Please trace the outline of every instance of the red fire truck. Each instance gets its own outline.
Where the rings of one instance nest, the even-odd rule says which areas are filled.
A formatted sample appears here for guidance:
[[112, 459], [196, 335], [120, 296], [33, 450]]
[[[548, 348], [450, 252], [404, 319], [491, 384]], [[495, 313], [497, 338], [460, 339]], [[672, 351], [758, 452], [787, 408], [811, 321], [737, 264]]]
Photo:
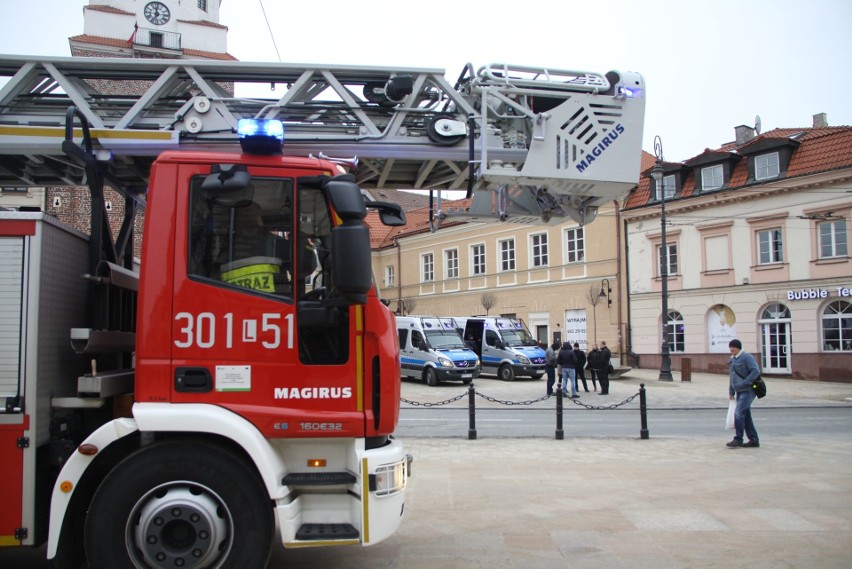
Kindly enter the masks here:
[[[399, 417], [400, 365], [394, 317], [378, 296], [372, 280], [367, 210], [374, 209], [386, 225], [404, 224], [404, 213], [396, 204], [365, 200], [360, 186], [456, 187], [468, 180], [474, 206], [466, 212], [435, 212], [436, 224], [451, 215], [546, 223], [593, 219], [597, 206], [628, 190], [637, 180], [645, 89], [638, 74], [593, 74], [491, 66], [464, 73], [452, 87], [438, 70], [307, 68], [272, 64], [0, 58], [0, 74], [10, 78], [0, 92], [0, 185], [86, 185], [92, 202], [88, 236], [39, 211], [0, 211], [0, 314], [0, 396], [6, 404], [0, 412], [0, 546], [47, 544], [48, 557], [59, 567], [76, 567], [84, 558], [92, 568], [266, 566], [276, 529], [285, 547], [379, 543], [400, 527], [412, 459], [393, 436]], [[288, 84], [284, 97], [272, 103], [233, 98], [220, 84], [248, 81]], [[103, 187], [118, 189], [125, 198], [123, 223], [116, 232], [109, 225]], [[147, 81], [149, 91], [133, 98], [108, 95], [94, 86], [122, 81]], [[145, 208], [140, 271], [133, 256], [134, 215]], [[365, 155], [365, 163], [312, 156], [321, 152]]]

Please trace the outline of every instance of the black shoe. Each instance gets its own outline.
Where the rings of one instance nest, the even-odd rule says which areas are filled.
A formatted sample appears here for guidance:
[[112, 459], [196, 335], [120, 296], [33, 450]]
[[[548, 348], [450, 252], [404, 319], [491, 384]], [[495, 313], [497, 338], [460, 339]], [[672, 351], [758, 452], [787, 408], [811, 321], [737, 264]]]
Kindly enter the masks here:
[[729, 448], [736, 448], [743, 447], [744, 445], [742, 441], [737, 439], [734, 439], [725, 445]]
[[759, 442], [750, 440], [741, 445], [744, 447], [749, 448], [759, 448], [760, 446]]

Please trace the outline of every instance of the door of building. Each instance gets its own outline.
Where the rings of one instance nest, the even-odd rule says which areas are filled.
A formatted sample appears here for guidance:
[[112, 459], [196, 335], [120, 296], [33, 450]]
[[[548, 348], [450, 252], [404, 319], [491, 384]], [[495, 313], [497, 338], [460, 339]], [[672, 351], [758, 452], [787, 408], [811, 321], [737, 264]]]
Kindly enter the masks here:
[[789, 309], [782, 304], [776, 303], [768, 306], [763, 310], [759, 322], [761, 333], [762, 370], [766, 373], [788, 374], [792, 372], [791, 360], [791, 326]]

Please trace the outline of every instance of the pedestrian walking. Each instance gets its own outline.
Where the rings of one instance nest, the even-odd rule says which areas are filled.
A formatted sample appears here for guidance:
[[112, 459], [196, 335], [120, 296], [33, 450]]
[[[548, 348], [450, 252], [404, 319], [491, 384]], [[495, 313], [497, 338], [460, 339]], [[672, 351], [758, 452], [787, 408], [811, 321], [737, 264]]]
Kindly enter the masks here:
[[[585, 375], [584, 368], [587, 360], [586, 355], [580, 348], [579, 343], [575, 342], [573, 348], [576, 361], [575, 372], [575, 383], [582, 380], [583, 387], [585, 392], [589, 392]], [[579, 388], [579, 383], [577, 387]]]
[[[740, 340], [734, 339], [729, 342], [729, 348], [731, 355], [729, 362], [729, 396], [731, 400], [736, 399], [736, 403], [734, 419], [735, 436], [726, 446], [730, 448], [747, 447], [755, 448], [760, 446], [759, 439], [751, 414], [751, 406], [756, 396], [752, 384], [760, 375], [760, 370], [754, 357], [749, 353], [742, 350], [742, 344]], [[743, 442], [743, 434], [747, 436], [748, 442]]]
[[553, 390], [556, 378], [557, 358], [557, 353], [560, 346], [559, 342], [554, 341], [547, 349], [545, 353], [545, 369], [547, 377], [547, 385], [546, 390], [548, 396], [553, 395]]
[[[562, 369], [562, 386], [563, 394], [572, 398], [578, 397], [575, 372], [576, 364], [576, 360], [572, 346], [568, 341], [562, 344], [557, 357], [557, 361]], [[568, 390], [569, 384], [571, 389], [570, 396]]]

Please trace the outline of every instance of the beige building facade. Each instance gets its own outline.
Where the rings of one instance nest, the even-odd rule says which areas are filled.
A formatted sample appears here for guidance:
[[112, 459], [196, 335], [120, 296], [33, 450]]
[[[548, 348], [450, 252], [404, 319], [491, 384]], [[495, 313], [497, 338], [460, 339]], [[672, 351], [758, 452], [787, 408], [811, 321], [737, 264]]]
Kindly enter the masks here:
[[447, 223], [435, 232], [429, 231], [426, 210], [409, 211], [407, 226], [383, 236], [374, 236], [373, 268], [382, 296], [396, 313], [442, 316], [510, 316], [522, 319], [538, 341], [545, 345], [556, 339], [579, 343], [586, 350], [589, 343], [605, 341], [616, 358], [623, 350], [623, 305], [619, 277], [621, 222], [618, 203], [601, 208], [596, 220], [584, 227], [572, 222], [555, 225], [530, 225], [495, 222]]

